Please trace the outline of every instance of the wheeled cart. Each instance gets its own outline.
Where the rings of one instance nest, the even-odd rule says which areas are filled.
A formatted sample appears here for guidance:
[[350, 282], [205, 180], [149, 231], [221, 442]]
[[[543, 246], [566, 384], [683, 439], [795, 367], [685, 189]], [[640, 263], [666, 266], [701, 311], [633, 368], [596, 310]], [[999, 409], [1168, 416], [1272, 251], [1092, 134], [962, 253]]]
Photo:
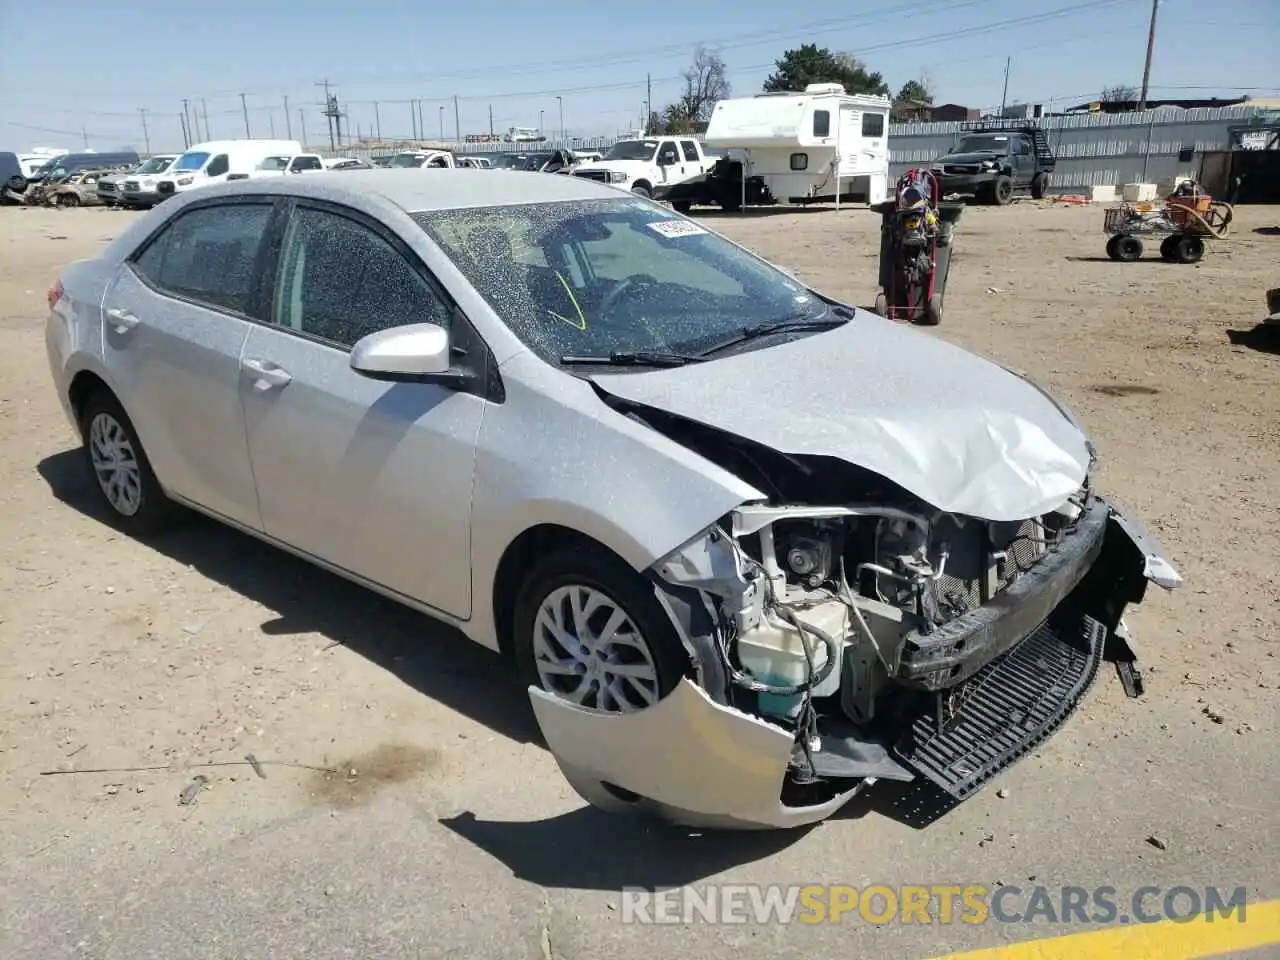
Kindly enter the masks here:
[[1225, 238], [1229, 232], [1234, 210], [1228, 203], [1214, 200], [1192, 181], [1187, 181], [1162, 204], [1126, 202], [1105, 211], [1103, 231], [1111, 236], [1106, 245], [1107, 255], [1114, 260], [1128, 262], [1139, 260], [1144, 253], [1143, 236], [1161, 236], [1160, 255], [1164, 261], [1185, 264], [1198, 262], [1205, 254], [1207, 241]]
[[945, 290], [949, 273], [955, 224], [964, 210], [963, 203], [941, 203], [938, 179], [931, 171], [911, 169], [899, 180], [893, 198], [871, 207], [882, 216], [879, 264], [879, 284], [881, 291], [876, 300], [875, 312], [894, 320], [931, 325], [941, 323]]

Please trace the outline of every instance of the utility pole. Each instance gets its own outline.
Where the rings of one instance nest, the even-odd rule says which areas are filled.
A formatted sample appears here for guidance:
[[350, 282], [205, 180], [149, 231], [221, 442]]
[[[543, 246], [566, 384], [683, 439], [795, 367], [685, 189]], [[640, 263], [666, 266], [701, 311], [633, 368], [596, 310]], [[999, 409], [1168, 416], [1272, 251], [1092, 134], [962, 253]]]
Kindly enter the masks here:
[[88, 150], [89, 148], [89, 138], [87, 132], [87, 128], [82, 125], [82, 135], [85, 149]]
[[244, 120], [246, 138], [251, 138], [251, 134], [247, 109], [246, 94], [242, 93], [240, 95], [242, 103], [242, 112]]
[[1004, 118], [1007, 100], [1007, 95], [1009, 76], [1011, 64], [1011, 56], [1006, 59], [1006, 67], [1004, 79], [1004, 86], [1002, 94], [1002, 98], [999, 116], [1002, 120]]
[[379, 102], [375, 100], [374, 104], [375, 111], [375, 125], [376, 137], [380, 142], [382, 138], [381, 130], [380, 111]]
[[1159, 4], [1160, 0], [1152, 0], [1152, 8], [1140, 96], [1137, 105], [1137, 112], [1145, 111], [1149, 90], [1149, 83]]
[[142, 126], [144, 134], [144, 141], [146, 152], [149, 158], [151, 153], [151, 149], [149, 136], [149, 132], [146, 119], [146, 108], [139, 108]]
[[292, 140], [291, 122], [288, 98], [287, 95], [283, 97], [284, 111], [287, 139]]
[[184, 151], [189, 147], [191, 142], [188, 129], [187, 120], [184, 114], [179, 114], [178, 117], [181, 123], [184, 146]]
[[489, 105], [488, 111], [489, 115], [489, 133], [491, 137], [494, 136], [494, 129], [493, 110], [492, 105]]
[[559, 110], [560, 141], [563, 143], [565, 139], [564, 117], [563, 104], [563, 97], [557, 94], [556, 98], [558, 102]]
[[461, 142], [460, 123], [459, 100], [456, 94], [454, 97], [455, 117], [455, 142]]
[[444, 105], [439, 105], [439, 132], [440, 140], [444, 141], [445, 138], [444, 133]]
[[410, 107], [412, 129], [411, 130], [412, 135], [411, 139], [418, 140], [418, 124], [417, 101], [412, 99], [409, 101]]
[[425, 129], [425, 123], [422, 110], [423, 100], [417, 99], [417, 128], [418, 132], [417, 137], [422, 140], [426, 140]]
[[201, 97], [201, 111], [204, 123], [204, 140], [212, 140], [208, 119], [207, 104], [205, 98]]
[[274, 118], [273, 111], [268, 111], [269, 129], [271, 139], [275, 139]]
[[651, 74], [647, 74], [646, 112], [644, 120], [643, 130], [645, 135], [649, 135], [653, 110]]
[[190, 130], [192, 118], [188, 108], [189, 106], [189, 100], [186, 98], [182, 98], [184, 121], [184, 134]]
[[326, 79], [314, 84], [324, 88], [325, 98], [325, 114], [328, 122], [330, 143], [331, 149], [335, 149], [335, 124], [339, 124], [338, 131], [338, 138], [340, 142], [340, 121], [337, 115], [335, 99], [330, 92], [330, 82]]
[[304, 147], [307, 145], [307, 139], [305, 127], [305, 114], [303, 108], [298, 108], [299, 119], [300, 123], [301, 141]]

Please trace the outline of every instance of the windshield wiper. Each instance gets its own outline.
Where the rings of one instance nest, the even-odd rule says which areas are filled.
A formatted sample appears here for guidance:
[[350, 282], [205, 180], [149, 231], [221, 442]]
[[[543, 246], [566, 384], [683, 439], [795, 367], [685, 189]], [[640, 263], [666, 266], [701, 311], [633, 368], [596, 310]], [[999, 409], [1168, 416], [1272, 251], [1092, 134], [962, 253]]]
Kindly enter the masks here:
[[670, 352], [654, 351], [614, 351], [607, 355], [565, 355], [560, 358], [561, 365], [600, 365], [673, 367], [699, 361], [700, 357]]
[[781, 320], [762, 323], [745, 327], [735, 336], [701, 352], [698, 356], [705, 357], [741, 343], [776, 333], [805, 332], [816, 332], [836, 328], [849, 322], [849, 317], [831, 318], [816, 318], [796, 316]]

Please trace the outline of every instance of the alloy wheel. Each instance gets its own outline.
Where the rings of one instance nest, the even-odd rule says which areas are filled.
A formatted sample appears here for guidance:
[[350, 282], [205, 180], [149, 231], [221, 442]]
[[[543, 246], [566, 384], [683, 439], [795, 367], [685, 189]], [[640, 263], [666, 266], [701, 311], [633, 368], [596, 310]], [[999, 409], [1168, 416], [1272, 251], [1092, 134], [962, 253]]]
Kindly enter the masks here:
[[137, 455], [124, 427], [109, 413], [99, 412], [92, 419], [89, 431], [89, 453], [97, 481], [110, 506], [123, 516], [131, 517], [137, 513], [142, 504], [142, 474]]
[[573, 584], [556, 588], [544, 598], [535, 615], [533, 634], [534, 661], [543, 689], [583, 707], [603, 712], [623, 713], [643, 709], [656, 703], [659, 698], [658, 671], [647, 642], [626, 611], [605, 593], [585, 585]]

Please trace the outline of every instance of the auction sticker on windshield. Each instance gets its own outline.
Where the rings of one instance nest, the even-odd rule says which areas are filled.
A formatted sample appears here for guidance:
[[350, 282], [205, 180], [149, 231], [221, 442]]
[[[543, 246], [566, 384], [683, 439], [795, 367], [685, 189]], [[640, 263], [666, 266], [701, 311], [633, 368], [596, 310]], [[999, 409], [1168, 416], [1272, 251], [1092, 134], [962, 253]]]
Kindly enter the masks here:
[[669, 238], [683, 236], [704, 234], [708, 232], [696, 224], [685, 220], [673, 219], [647, 223], [648, 227], [661, 235]]

